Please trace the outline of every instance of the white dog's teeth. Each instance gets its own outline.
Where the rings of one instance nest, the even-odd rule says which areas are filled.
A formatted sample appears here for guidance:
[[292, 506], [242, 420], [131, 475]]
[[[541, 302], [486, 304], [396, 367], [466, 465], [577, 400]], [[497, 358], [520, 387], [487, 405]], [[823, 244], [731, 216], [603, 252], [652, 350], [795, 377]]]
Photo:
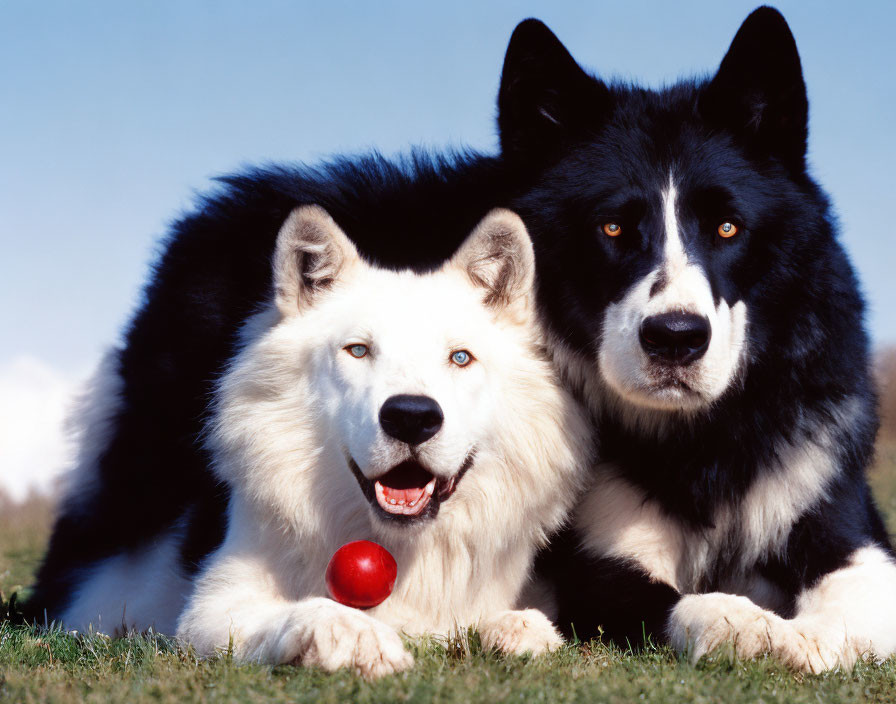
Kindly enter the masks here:
[[407, 505], [412, 508], [416, 505], [416, 503], [418, 502], [414, 501], [412, 501]]
[[434, 477], [425, 487], [425, 491], [427, 495], [431, 496], [435, 490], [436, 480]]
[[398, 504], [403, 506], [406, 503], [404, 499], [400, 499], [398, 502]]
[[395, 499], [389, 499], [389, 503], [393, 505], [395, 505], [397, 503]]

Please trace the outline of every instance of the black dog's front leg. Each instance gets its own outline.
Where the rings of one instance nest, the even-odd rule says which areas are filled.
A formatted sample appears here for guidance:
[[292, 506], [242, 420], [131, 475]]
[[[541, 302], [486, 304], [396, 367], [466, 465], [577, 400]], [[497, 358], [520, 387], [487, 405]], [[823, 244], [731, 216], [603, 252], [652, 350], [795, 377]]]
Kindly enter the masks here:
[[665, 633], [668, 615], [681, 596], [677, 590], [668, 584], [654, 580], [634, 562], [612, 557], [593, 557], [580, 549], [576, 536], [570, 531], [565, 531], [553, 540], [550, 547], [539, 556], [537, 567], [540, 576], [553, 584], [557, 598], [558, 610], [557, 625], [567, 639], [575, 637], [585, 642], [599, 635], [623, 648], [631, 647], [636, 649], [642, 647], [647, 639], [654, 643], [666, 642]]

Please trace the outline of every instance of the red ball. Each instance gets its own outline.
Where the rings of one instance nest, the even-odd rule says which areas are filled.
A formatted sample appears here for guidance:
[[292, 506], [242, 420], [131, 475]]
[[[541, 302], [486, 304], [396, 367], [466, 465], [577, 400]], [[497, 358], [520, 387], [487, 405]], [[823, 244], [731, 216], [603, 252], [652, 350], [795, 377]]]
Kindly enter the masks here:
[[345, 605], [356, 608], [371, 608], [381, 603], [391, 594], [397, 575], [397, 567], [395, 559], [384, 547], [370, 541], [360, 540], [343, 545], [331, 558], [326, 571], [326, 584], [333, 599]]

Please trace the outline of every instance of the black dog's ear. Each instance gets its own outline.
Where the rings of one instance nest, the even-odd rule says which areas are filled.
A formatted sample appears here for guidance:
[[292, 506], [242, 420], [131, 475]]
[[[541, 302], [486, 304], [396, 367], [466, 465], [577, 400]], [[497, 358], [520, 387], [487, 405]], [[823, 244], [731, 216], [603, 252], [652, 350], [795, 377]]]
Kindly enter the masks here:
[[705, 89], [700, 99], [700, 112], [711, 123], [733, 131], [750, 147], [780, 159], [795, 171], [803, 171], [807, 134], [808, 105], [799, 56], [793, 36], [784, 18], [775, 8], [762, 6], [749, 15], [738, 31], [715, 76]]
[[549, 153], [565, 140], [590, 127], [597, 128], [609, 108], [609, 92], [604, 84], [588, 75], [578, 64], [549, 28], [537, 19], [527, 19], [519, 24], [512, 34], [505, 57], [498, 99], [498, 123], [502, 152], [505, 156], [528, 159], [542, 157]]

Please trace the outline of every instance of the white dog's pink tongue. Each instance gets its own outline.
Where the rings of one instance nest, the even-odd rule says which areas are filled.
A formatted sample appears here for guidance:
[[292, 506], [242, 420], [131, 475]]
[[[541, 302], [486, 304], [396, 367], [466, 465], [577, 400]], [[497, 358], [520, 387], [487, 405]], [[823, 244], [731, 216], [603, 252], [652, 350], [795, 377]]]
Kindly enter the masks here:
[[424, 493], [424, 489], [420, 488], [400, 489], [384, 486], [383, 491], [384, 497], [388, 504], [393, 505], [414, 505], [421, 499]]
[[389, 513], [412, 516], [419, 515], [423, 511], [430, 501], [436, 485], [436, 478], [415, 462], [404, 462], [375, 482], [375, 491], [377, 500], [380, 506]]

